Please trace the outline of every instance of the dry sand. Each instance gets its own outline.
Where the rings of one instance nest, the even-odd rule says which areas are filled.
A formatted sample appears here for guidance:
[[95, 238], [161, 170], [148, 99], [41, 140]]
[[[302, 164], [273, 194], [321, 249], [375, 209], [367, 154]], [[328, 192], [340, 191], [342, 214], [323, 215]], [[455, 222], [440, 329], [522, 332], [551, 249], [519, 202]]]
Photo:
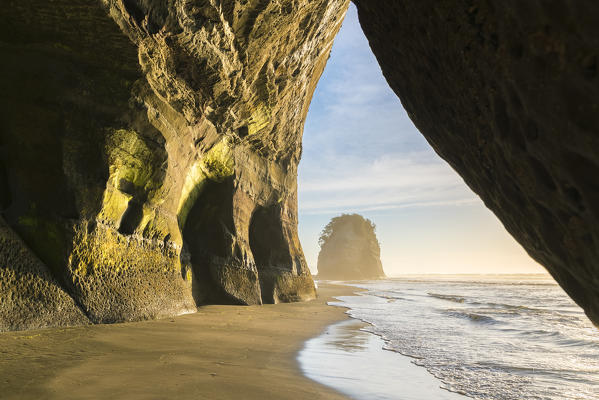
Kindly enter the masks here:
[[203, 306], [198, 313], [163, 320], [8, 333], [0, 334], [0, 399], [207, 399], [211, 400], [224, 399], [348, 399], [342, 395], [303, 376], [296, 361], [297, 353], [307, 339], [319, 335], [329, 324], [346, 318], [343, 309], [325, 305], [331, 296], [348, 295], [355, 292], [356, 288], [328, 285], [319, 288], [319, 299], [310, 302], [259, 306]]

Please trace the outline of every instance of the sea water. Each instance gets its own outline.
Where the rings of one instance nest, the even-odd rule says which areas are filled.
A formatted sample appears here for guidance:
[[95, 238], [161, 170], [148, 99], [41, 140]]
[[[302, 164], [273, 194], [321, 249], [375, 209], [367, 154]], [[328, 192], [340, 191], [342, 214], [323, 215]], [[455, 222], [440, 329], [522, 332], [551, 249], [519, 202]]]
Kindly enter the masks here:
[[298, 356], [299, 363], [305, 375], [310, 378], [335, 389], [353, 399], [382, 400], [468, 400], [464, 396], [442, 389], [439, 381], [424, 369], [413, 364], [410, 358], [383, 349], [385, 343], [382, 338], [366, 331], [364, 322], [354, 319], [330, 325], [323, 334], [308, 341]]
[[[583, 312], [548, 275], [480, 276], [417, 276], [350, 284], [365, 290], [354, 296], [340, 297], [334, 305], [347, 307], [350, 316], [368, 323], [364, 329], [382, 338], [382, 347], [412, 358], [412, 362], [426, 369], [447, 390], [478, 399], [560, 399], [599, 399], [599, 331], [588, 319]], [[358, 390], [352, 397], [359, 399], [372, 399], [372, 396], [361, 396]], [[402, 398], [399, 390], [396, 398]]]

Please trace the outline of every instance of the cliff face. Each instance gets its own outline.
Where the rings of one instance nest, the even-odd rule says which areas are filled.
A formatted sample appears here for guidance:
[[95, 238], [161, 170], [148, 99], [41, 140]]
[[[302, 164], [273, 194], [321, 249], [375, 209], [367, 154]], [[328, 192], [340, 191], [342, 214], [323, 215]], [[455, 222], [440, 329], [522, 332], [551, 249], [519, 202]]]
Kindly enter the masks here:
[[[196, 304], [215, 302], [249, 304], [307, 299], [316, 295], [297, 235], [296, 172], [301, 150], [301, 134], [309, 102], [347, 8], [349, 0], [296, 2], [170, 1], [16, 0], [0, 10], [0, 120], [0, 210], [4, 221], [0, 230], [1, 300], [0, 329], [16, 329], [90, 321], [96, 323], [149, 318], [195, 310]], [[44, 317], [27, 320], [13, 310], [29, 310]]]
[[319, 279], [352, 280], [377, 279], [385, 277], [380, 258], [380, 247], [376, 236], [374, 223], [357, 214], [345, 215], [333, 218], [324, 229], [320, 238], [321, 249], [318, 258], [318, 275]]
[[[296, 172], [301, 150], [301, 134], [309, 103], [349, 0], [222, 1], [218, 0], [10, 0], [0, 11], [0, 213], [0, 297], [2, 304], [0, 330], [60, 324], [121, 321], [182, 313], [206, 302], [255, 303], [299, 300], [314, 297], [314, 289], [297, 236]], [[598, 114], [597, 53], [599, 5], [593, 2], [525, 2], [510, 0], [497, 7], [488, 1], [454, 2], [357, 0], [361, 23], [387, 79], [430, 144], [457, 170], [534, 258], [541, 262], [574, 299], [599, 323], [599, 212], [597, 206]]]

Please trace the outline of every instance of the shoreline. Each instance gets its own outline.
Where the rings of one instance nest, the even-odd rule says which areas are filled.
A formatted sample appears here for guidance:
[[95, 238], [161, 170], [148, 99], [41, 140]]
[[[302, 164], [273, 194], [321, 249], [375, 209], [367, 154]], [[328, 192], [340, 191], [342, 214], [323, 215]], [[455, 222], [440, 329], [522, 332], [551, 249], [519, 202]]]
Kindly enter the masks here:
[[[351, 398], [360, 399], [388, 400], [400, 398], [404, 400], [438, 399], [443, 400], [466, 400], [470, 398], [462, 393], [450, 390], [443, 382], [432, 374], [424, 367], [414, 363], [415, 358], [390, 349], [386, 340], [383, 336], [374, 332], [374, 325], [368, 321], [348, 315], [348, 319], [336, 322], [327, 327], [322, 334], [307, 341], [298, 357], [303, 374], [314, 380], [335, 389]], [[355, 290], [353, 294], [336, 296], [336, 301], [330, 302], [331, 306], [346, 310], [351, 310], [350, 306], [345, 304], [344, 298], [354, 296]], [[358, 291], [363, 291], [358, 287], [353, 287]]]
[[326, 305], [334, 297], [352, 295], [358, 288], [322, 283], [318, 287], [318, 298], [309, 302], [256, 306], [201, 306], [196, 313], [158, 320], [104, 325], [97, 325], [0, 333], [0, 389], [3, 399], [41, 398], [48, 399], [92, 399], [99, 398], [156, 399], [170, 398], [185, 399], [321, 399], [342, 400], [348, 397], [305, 376], [296, 357], [307, 341], [321, 334], [331, 325], [349, 319], [344, 308]]

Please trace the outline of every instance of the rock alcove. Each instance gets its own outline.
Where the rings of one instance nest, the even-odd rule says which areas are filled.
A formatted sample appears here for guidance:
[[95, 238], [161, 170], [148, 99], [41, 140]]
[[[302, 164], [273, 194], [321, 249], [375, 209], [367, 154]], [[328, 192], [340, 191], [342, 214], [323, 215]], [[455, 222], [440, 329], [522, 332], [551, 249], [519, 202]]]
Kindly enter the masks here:
[[[218, 1], [91, 0], [12, 1], [0, 11], [0, 118], [0, 302], [0, 330], [132, 320], [178, 314], [206, 302], [253, 304], [313, 298], [316, 292], [297, 237], [297, 167], [301, 153], [301, 134], [310, 100], [348, 5], [348, 0]], [[356, 0], [361, 24], [385, 76], [420, 131], [439, 154], [453, 166], [533, 258], [542, 263], [594, 322], [599, 323], [599, 244], [596, 171], [598, 167], [597, 59], [599, 5], [592, 3], [506, 1], [499, 8], [489, 1], [452, 2]]]

